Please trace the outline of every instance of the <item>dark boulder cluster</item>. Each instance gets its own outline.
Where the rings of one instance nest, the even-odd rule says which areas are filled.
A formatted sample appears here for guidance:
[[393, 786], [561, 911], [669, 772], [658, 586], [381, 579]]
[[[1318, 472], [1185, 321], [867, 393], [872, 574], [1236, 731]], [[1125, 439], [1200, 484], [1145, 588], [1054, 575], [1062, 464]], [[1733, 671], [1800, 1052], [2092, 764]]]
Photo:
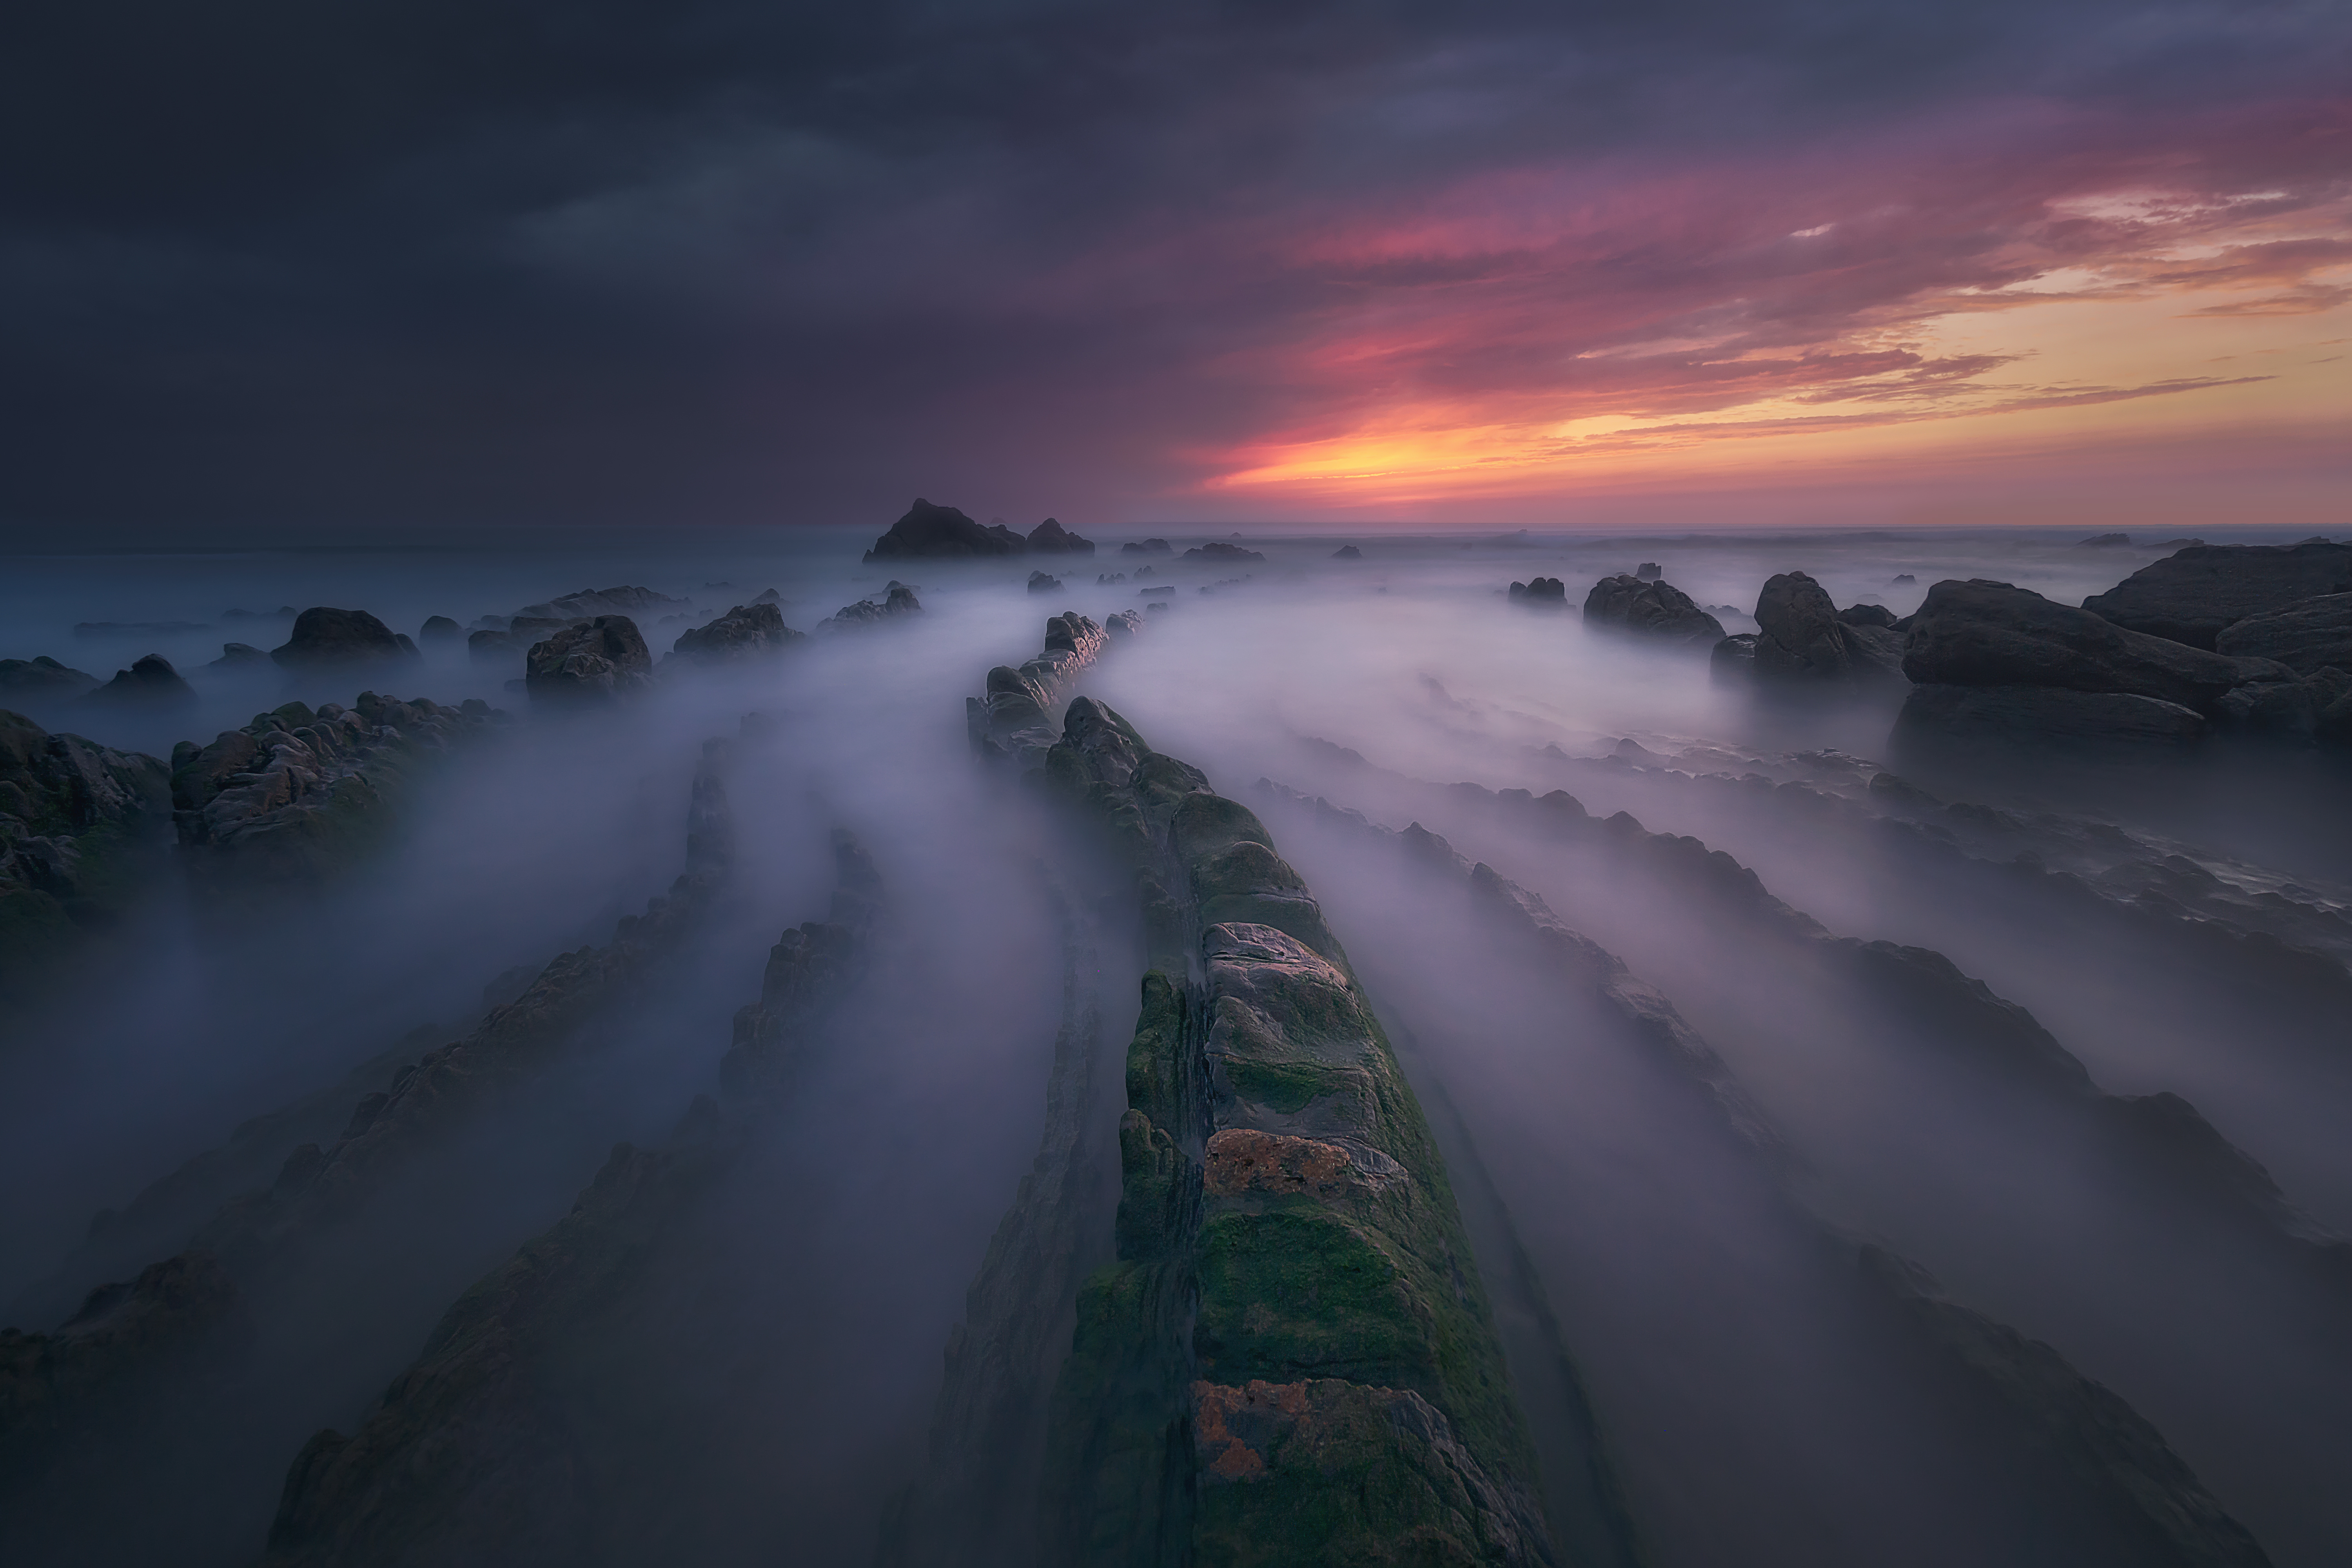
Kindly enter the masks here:
[[1903, 637], [1882, 606], [1859, 605], [1840, 612], [1821, 584], [1802, 572], [1774, 574], [1761, 589], [1754, 615], [1759, 631], [1721, 638], [1712, 649], [1712, 668], [1720, 679], [1758, 680], [1783, 689], [1848, 690], [1902, 679]]
[[802, 640], [805, 635], [785, 626], [779, 606], [770, 602], [737, 606], [703, 626], [685, 630], [674, 643], [673, 657], [694, 664], [711, 665], [739, 662], [777, 651], [793, 642]]
[[877, 624], [898, 617], [920, 613], [923, 608], [910, 585], [893, 580], [887, 584], [881, 602], [877, 603], [871, 597], [845, 605], [833, 616], [819, 623], [815, 629], [820, 632], [829, 632]]
[[1060, 579], [1042, 571], [1033, 571], [1027, 580], [1027, 591], [1032, 594], [1062, 592], [1064, 587]]
[[[1582, 610], [1583, 623], [1590, 627], [1617, 631], [1680, 646], [1710, 647], [1724, 639], [1724, 628], [1715, 616], [1701, 609], [1685, 595], [1666, 582], [1621, 574], [1599, 580], [1589, 593]], [[1530, 584], [1529, 600], [1532, 604], [1535, 584]]]
[[2194, 546], [2183, 549], [2133, 574], [2115, 588], [2084, 600], [2083, 607], [2122, 627], [2213, 651], [2222, 631], [2249, 617], [2277, 614], [2309, 600], [2352, 592], [2352, 545], [2315, 540], [2291, 546]]
[[652, 663], [649, 650], [634, 621], [623, 615], [608, 615], [563, 627], [530, 647], [526, 656], [526, 688], [534, 701], [559, 706], [601, 706], [619, 700], [644, 689], [651, 681]]
[[450, 752], [500, 731], [508, 718], [476, 699], [454, 709], [420, 697], [407, 702], [363, 691], [352, 708], [289, 702], [203, 746], [185, 741], [173, 749], [170, 775], [171, 802], [181, 853], [191, 876], [206, 888], [247, 889], [323, 885], [355, 867], [397, 828], [401, 803], [418, 772]]
[[1565, 608], [1565, 584], [1560, 579], [1538, 576], [1528, 582], [1514, 581], [1507, 591], [1509, 601], [1532, 608], [1546, 609]]
[[110, 923], [121, 913], [153, 868], [169, 808], [169, 783], [165, 767], [152, 756], [111, 751], [72, 734], [53, 734], [21, 714], [0, 710], [0, 994], [28, 982], [82, 930]]
[[1011, 556], [1031, 553], [1093, 554], [1096, 545], [1048, 517], [1025, 537], [999, 521], [983, 526], [955, 507], [936, 505], [918, 497], [911, 507], [864, 555], [865, 562], [915, 558], [965, 558]]

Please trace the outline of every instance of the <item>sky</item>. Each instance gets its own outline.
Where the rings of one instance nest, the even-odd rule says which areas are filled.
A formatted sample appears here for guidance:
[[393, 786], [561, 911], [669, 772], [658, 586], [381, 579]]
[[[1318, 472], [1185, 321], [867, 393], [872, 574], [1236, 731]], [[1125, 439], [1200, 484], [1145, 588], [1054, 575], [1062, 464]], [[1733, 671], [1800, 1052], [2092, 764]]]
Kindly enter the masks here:
[[1157, 520], [1685, 527], [1815, 521], [2343, 527], [2352, 484], [2352, 22], [2340, 4], [1648, 0], [1641, 4], [744, 3], [95, 0], [17, 17], [0, 72], [0, 523], [70, 539], [130, 527], [181, 532], [558, 523], [887, 523], [915, 493], [1027, 524], [1050, 512], [1082, 529]]

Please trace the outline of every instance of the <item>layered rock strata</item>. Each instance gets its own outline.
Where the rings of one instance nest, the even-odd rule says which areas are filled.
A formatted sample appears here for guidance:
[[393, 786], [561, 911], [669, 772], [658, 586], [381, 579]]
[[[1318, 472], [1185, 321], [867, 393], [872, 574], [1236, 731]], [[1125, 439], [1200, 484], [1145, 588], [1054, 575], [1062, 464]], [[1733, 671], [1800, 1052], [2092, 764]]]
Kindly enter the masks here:
[[984, 756], [1011, 757], [1025, 768], [1040, 766], [1058, 739], [1051, 716], [1078, 677], [1115, 639], [1134, 634], [1141, 621], [1132, 611], [1112, 616], [1102, 626], [1073, 611], [1048, 618], [1042, 653], [1017, 668], [1000, 666], [989, 670], [983, 697], [967, 699], [967, 731], [975, 749]]
[[362, 691], [352, 708], [289, 702], [202, 746], [184, 742], [174, 748], [170, 776], [173, 816], [184, 861], [196, 885], [212, 891], [320, 886], [354, 868], [395, 833], [419, 774], [454, 752], [502, 734], [509, 718], [476, 699], [452, 709], [422, 698], [405, 701]]
[[1212, 791], [1198, 770], [1150, 751], [1132, 728], [1099, 702], [1078, 699], [1047, 761], [1047, 775], [1091, 810], [1134, 871], [1151, 949], [1139, 1023], [1129, 1052], [1116, 1262], [1087, 1281], [1056, 1400], [1046, 1517], [1058, 1530], [1048, 1562], [1236, 1563], [1414, 1560], [1531, 1564], [1553, 1560], [1528, 1443], [1448, 1182], [1421, 1111], [1315, 902], [1250, 811]]

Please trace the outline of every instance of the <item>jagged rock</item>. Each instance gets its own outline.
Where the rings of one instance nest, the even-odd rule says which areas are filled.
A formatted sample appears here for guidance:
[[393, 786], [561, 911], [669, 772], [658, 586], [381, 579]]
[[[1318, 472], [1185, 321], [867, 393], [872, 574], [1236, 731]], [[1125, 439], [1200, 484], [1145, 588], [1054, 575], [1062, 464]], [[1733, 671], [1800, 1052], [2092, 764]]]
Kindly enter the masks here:
[[877, 604], [870, 598], [844, 606], [835, 616], [820, 622], [816, 629], [820, 632], [835, 631], [860, 626], [869, 626], [892, 617], [919, 613], [923, 609], [910, 586], [894, 580], [887, 584], [884, 602]]
[[2199, 744], [2209, 728], [2203, 715], [2181, 705], [2137, 694], [2081, 691], [2063, 688], [2017, 685], [1963, 686], [1921, 682], [1912, 688], [1897, 718], [1893, 736], [1898, 745], [1988, 742], [2100, 752], [2189, 751]]
[[[1916, 683], [1969, 687], [2035, 687], [2140, 696], [2211, 715], [2224, 693], [2251, 680], [2294, 679], [2291, 670], [2266, 660], [2232, 658], [2132, 630], [2090, 612], [2053, 603], [2027, 590], [1987, 580], [1947, 581], [1932, 586], [1906, 637], [1904, 670]], [[2110, 704], [2109, 710], [2120, 716], [2126, 710]]]
[[1028, 578], [1027, 590], [1030, 594], [1047, 593], [1058, 593], [1063, 591], [1063, 584], [1059, 579], [1041, 571], [1033, 571]]
[[129, 669], [120, 670], [113, 679], [80, 699], [84, 704], [120, 708], [163, 710], [194, 706], [198, 700], [194, 689], [166, 659], [152, 653], [136, 660]]
[[1891, 610], [1878, 605], [1857, 605], [1839, 611], [1836, 617], [1841, 624], [1851, 627], [1857, 626], [1893, 629], [1896, 619]]
[[1150, 538], [1139, 542], [1131, 542], [1122, 544], [1120, 552], [1123, 555], [1167, 555], [1171, 553], [1173, 548], [1166, 539]]
[[454, 641], [462, 635], [462, 629], [453, 618], [437, 615], [429, 617], [424, 622], [417, 636], [417, 640], [422, 643], [434, 643]]
[[270, 657], [282, 667], [296, 669], [321, 669], [388, 663], [415, 656], [413, 647], [404, 648], [400, 638], [369, 612], [318, 606], [302, 611], [297, 617], [287, 643], [271, 651]]
[[66, 666], [47, 656], [37, 656], [31, 660], [0, 659], [0, 699], [42, 702], [66, 700], [87, 694], [100, 685], [96, 677]]
[[635, 623], [625, 616], [609, 615], [564, 629], [531, 647], [526, 658], [526, 688], [534, 700], [563, 704], [601, 704], [617, 700], [645, 688], [651, 677], [651, 656]]
[[1337, 560], [1360, 560], [1363, 558], [1361, 550], [1354, 544], [1346, 544], [1334, 551], [1330, 558]]
[[153, 852], [169, 810], [168, 773], [162, 762], [142, 754], [114, 752], [71, 734], [52, 734], [22, 714], [0, 710], [0, 991], [16, 990], [37, 979], [49, 961], [72, 945], [83, 930], [105, 926], [127, 907], [155, 867]]
[[1182, 552], [1182, 559], [1223, 563], [1262, 563], [1266, 559], [1263, 553], [1223, 541], [1213, 541], [1205, 544], [1189, 549]]
[[918, 497], [911, 507], [863, 556], [866, 562], [907, 558], [950, 558], [1024, 554], [1028, 542], [1002, 525], [984, 527], [956, 508], [936, 505]]
[[774, 652], [805, 636], [785, 626], [778, 607], [772, 603], [737, 606], [704, 626], [682, 632], [672, 648], [676, 656], [701, 665], [741, 660]]
[[2110, 591], [2086, 598], [2082, 607], [2130, 630], [2213, 650], [2222, 629], [2247, 617], [2283, 611], [2307, 599], [2352, 592], [2352, 546], [2316, 540], [2289, 546], [2189, 546], [2139, 570]]
[[198, 884], [219, 890], [321, 886], [356, 868], [398, 828], [403, 798], [415, 773], [451, 751], [498, 734], [508, 719], [477, 700], [451, 709], [421, 698], [404, 702], [365, 691], [352, 709], [289, 702], [201, 748], [189, 742], [175, 747], [170, 778], [171, 797], [183, 856]]
[[1712, 647], [1725, 639], [1724, 628], [1716, 617], [1700, 609], [1686, 595], [1662, 580], [1647, 580], [1622, 574], [1599, 580], [1589, 592], [1583, 606], [1583, 623], [1675, 645]]
[[2284, 665], [2301, 675], [2310, 676], [2330, 667], [2352, 672], [2352, 593], [2337, 593], [2300, 601], [2281, 610], [2245, 616], [2224, 628], [2215, 637], [2215, 650], [2227, 657], [2267, 658]]
[[[967, 730], [972, 744], [982, 755], [1009, 756], [1028, 766], [1039, 763], [1056, 739], [1049, 715], [1076, 679], [1110, 642], [1110, 633], [1086, 616], [1071, 612], [1048, 618], [1043, 652], [1018, 668], [1000, 666], [989, 671], [983, 698], [967, 699]], [[1123, 635], [1132, 635], [1137, 624], [1131, 616], [1125, 618]]]
[[1091, 555], [1097, 551], [1095, 543], [1065, 529], [1056, 520], [1049, 517], [1028, 534], [1025, 546], [1030, 552], [1052, 552]]
[[1849, 683], [1900, 675], [1900, 641], [1874, 627], [1851, 626], [1842, 622], [1826, 592], [1805, 573], [1787, 573], [1767, 580], [1753, 615], [1759, 626], [1753, 668], [1759, 678], [1803, 682]]
[[568, 624], [609, 616], [634, 616], [671, 606], [685, 606], [689, 601], [674, 598], [644, 587], [627, 585], [598, 590], [585, 589], [543, 603], [529, 605], [516, 612], [512, 629], [520, 629], [520, 622], [531, 621]]
[[1551, 609], [1565, 608], [1565, 584], [1560, 579], [1538, 576], [1526, 583], [1515, 581], [1507, 587], [1507, 595], [1511, 602], [1535, 608]]
[[254, 668], [273, 663], [267, 651], [247, 644], [232, 642], [224, 644], [222, 657], [209, 663], [207, 668], [227, 670]]
[[1653, 562], [1645, 562], [1639, 564], [1633, 576], [1642, 581], [1655, 581], [1663, 578], [1663, 570], [1659, 563]]

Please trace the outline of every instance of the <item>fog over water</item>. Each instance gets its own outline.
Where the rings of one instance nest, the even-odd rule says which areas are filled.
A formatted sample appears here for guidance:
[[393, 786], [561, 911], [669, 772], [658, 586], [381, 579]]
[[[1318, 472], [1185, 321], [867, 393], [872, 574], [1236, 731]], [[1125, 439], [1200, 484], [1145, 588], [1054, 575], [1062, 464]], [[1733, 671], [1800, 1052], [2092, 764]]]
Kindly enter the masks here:
[[[872, 530], [557, 537], [524, 545], [16, 557], [0, 581], [0, 659], [47, 656], [100, 679], [159, 653], [196, 693], [163, 710], [7, 698], [46, 730], [163, 759], [289, 702], [476, 699], [513, 716], [409, 775], [386, 843], [315, 886], [205, 889], [163, 868], [9, 1001], [0, 1026], [0, 1324], [53, 1334], [98, 1287], [206, 1247], [236, 1276], [235, 1346], [108, 1385], [99, 1413], [48, 1432], [0, 1509], [0, 1555], [14, 1563], [687, 1562], [1028, 1562], [1050, 1393], [1076, 1322], [1076, 1279], [1112, 1257], [1126, 1051], [1147, 956], [1134, 886], [1044, 776], [974, 754], [965, 712], [993, 668], [1036, 658], [1047, 615], [1141, 613], [1058, 693], [1096, 699], [1258, 816], [1314, 897], [1433, 1122], [1538, 1458], [1559, 1563], [1612, 1561], [1584, 1475], [1587, 1416], [1640, 1549], [1656, 1564], [2343, 1563], [2352, 1544], [2352, 816], [2342, 754], [2239, 742], [2167, 764], [1912, 756], [1890, 742], [1902, 685], [1779, 700], [1711, 675], [1708, 657], [1584, 626], [1585, 589], [1643, 562], [1741, 634], [1768, 576], [1802, 570], [1837, 603], [1911, 615], [1937, 581], [1990, 577], [2074, 605], [2170, 551], [2024, 532], [1447, 537], [1252, 535], [1255, 563], [1120, 554], [860, 563]], [[464, 1313], [538, 1302], [547, 1369], [491, 1421], [517, 1496], [404, 1556], [315, 1545], [352, 1519], [393, 1542], [410, 1521], [297, 1487], [315, 1432], [384, 1432], [427, 1375]], [[295, 1227], [241, 1229], [319, 1144], [331, 1168], [409, 1064], [488, 1025], [559, 955], [654, 942], [653, 898], [692, 913], [579, 1021]], [[672, 660], [642, 692], [604, 708], [534, 705], [519, 651], [488, 661], [420, 631], [623, 584], [685, 600], [635, 616], [657, 662], [684, 630], [771, 590], [803, 642], [721, 667]], [[2197, 1555], [2126, 1508], [2113, 1453], [1987, 1389], [2062, 1362], [2145, 1419], [2180, 1473], [2259, 1543], [2254, 1556]], [[422, 652], [364, 675], [208, 666], [230, 641], [273, 648], [310, 605], [368, 610]], [[736, 1077], [755, 1003], [791, 1026], [756, 1096]], [[803, 921], [837, 964], [787, 994], [770, 955]], [[604, 1258], [591, 1283], [530, 1284], [511, 1259]], [[898, 579], [922, 611], [817, 629]], [[1024, 1500], [958, 1534], [954, 1479]], [[1538, 574], [1566, 583], [1566, 609], [1530, 610], [1505, 590]], [[673, 1160], [633, 1187], [616, 1143]], [[1023, 1415], [989, 1427], [961, 1376]], [[607, 1203], [625, 1241], [573, 1241]], [[2072, 1382], [2034, 1409], [2106, 1408]]]

